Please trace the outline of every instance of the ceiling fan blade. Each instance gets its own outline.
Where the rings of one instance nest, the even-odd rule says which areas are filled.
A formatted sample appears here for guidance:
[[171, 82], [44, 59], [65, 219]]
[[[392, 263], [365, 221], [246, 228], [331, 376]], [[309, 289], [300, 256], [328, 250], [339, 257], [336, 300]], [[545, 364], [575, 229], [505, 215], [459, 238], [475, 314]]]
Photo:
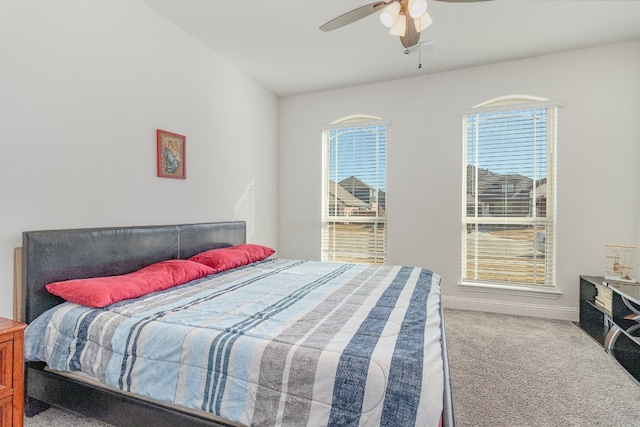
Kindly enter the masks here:
[[383, 1], [377, 1], [352, 10], [341, 15], [329, 21], [321, 26], [320, 30], [327, 32], [344, 26], [370, 15], [390, 3], [391, 1], [387, 2]]
[[399, 37], [404, 48], [408, 48], [413, 46], [417, 44], [420, 38], [420, 33], [416, 30], [415, 20], [410, 18], [406, 20], [406, 30], [404, 35]]

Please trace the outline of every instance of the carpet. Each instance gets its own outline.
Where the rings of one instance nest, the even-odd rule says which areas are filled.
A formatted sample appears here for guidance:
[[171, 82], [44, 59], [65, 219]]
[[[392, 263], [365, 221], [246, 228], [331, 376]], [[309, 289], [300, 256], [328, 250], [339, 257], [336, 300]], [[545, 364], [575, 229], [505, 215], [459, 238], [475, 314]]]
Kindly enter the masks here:
[[640, 426], [640, 385], [590, 337], [574, 324], [570, 322], [460, 310], [444, 310], [449, 356], [455, 419], [457, 427], [593, 426], [624, 427]]

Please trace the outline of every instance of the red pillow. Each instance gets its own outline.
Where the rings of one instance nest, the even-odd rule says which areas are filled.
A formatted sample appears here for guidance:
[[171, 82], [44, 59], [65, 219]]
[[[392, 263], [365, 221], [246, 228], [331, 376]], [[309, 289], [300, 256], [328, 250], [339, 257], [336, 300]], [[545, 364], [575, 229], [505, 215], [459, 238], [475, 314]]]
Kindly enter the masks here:
[[47, 291], [64, 299], [84, 306], [100, 308], [127, 299], [136, 298], [152, 292], [163, 290], [178, 285], [215, 273], [213, 269], [202, 264], [186, 260], [167, 260], [150, 265], [131, 273], [123, 275], [70, 280], [51, 283], [45, 286]]
[[217, 272], [223, 271], [245, 265], [265, 259], [273, 254], [275, 250], [265, 246], [254, 244], [243, 244], [235, 246], [209, 250], [193, 256], [189, 260], [201, 263], [212, 268]]

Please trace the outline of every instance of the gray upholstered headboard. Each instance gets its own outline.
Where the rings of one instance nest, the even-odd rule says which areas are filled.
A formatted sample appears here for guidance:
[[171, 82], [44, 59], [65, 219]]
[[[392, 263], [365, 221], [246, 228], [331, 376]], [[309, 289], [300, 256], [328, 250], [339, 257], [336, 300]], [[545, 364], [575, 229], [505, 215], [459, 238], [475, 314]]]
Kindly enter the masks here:
[[46, 310], [62, 302], [61, 298], [48, 293], [44, 287], [49, 283], [62, 280], [124, 274], [134, 271], [152, 263], [168, 259], [185, 259], [205, 250], [245, 243], [246, 235], [246, 224], [242, 221], [171, 225], [73, 229], [63, 230], [29, 231], [23, 233], [23, 258], [22, 281], [24, 302], [23, 306], [24, 320], [29, 323]]

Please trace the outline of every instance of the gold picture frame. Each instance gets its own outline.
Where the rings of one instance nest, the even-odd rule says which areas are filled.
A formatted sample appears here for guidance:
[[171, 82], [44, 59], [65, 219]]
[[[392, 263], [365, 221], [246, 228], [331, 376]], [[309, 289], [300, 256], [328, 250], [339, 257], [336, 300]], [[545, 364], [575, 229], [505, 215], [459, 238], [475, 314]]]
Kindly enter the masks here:
[[185, 136], [159, 129], [157, 129], [157, 176], [160, 177], [182, 179], [186, 179], [186, 138]]

